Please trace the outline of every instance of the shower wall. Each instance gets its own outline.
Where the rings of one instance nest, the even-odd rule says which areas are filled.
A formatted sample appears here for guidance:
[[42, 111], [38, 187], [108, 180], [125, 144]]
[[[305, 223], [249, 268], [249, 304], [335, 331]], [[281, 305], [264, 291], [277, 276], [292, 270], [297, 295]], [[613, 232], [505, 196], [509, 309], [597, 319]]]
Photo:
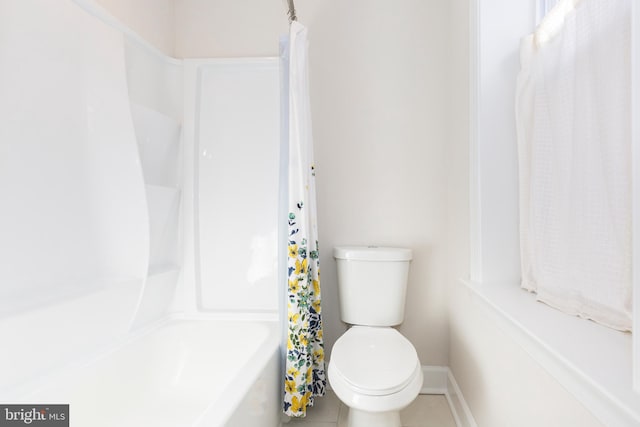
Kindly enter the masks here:
[[171, 50], [163, 40], [174, 39], [173, 2], [137, 0], [73, 0], [94, 9], [105, 11], [134, 30], [134, 37], [148, 42], [153, 48], [141, 49], [131, 43], [126, 44], [127, 75], [149, 209], [150, 235], [149, 272], [136, 320], [136, 325], [155, 318], [168, 310], [191, 313], [202, 311], [224, 313], [244, 312], [269, 313], [273, 317], [277, 309], [277, 242], [279, 169], [279, 72], [277, 59], [237, 60], [172, 60], [162, 54]]
[[187, 310], [221, 313], [261, 313], [277, 320], [278, 304], [278, 243], [280, 167], [280, 113], [279, 64], [277, 58], [239, 59], [185, 60], [185, 182], [190, 184], [185, 194], [184, 216], [185, 220], [185, 268], [183, 294]]
[[[0, 111], [4, 120], [0, 132], [2, 145], [0, 190], [4, 197], [0, 233], [2, 237], [0, 273], [4, 283], [15, 288], [11, 295], [30, 288], [30, 295], [48, 295], [48, 286], [70, 285], [100, 278], [143, 278], [146, 252], [144, 231], [137, 226], [144, 222], [146, 209], [137, 161], [135, 140], [129, 111], [122, 36], [102, 25], [73, 4], [64, 2], [54, 20], [44, 16], [32, 16], [32, 9], [47, 1], [30, 0], [23, 2], [11, 2], [2, 9], [3, 42], [0, 57], [2, 68]], [[86, 33], [86, 37], [79, 39], [74, 31]]]
[[0, 278], [0, 334], [7, 344], [0, 353], [0, 395], [11, 387], [34, 378], [46, 376], [52, 368], [73, 362], [81, 355], [108, 347], [128, 330], [145, 279], [149, 254], [149, 237], [146, 199], [129, 105], [122, 34], [104, 25], [71, 2], [51, 2], [47, 0], [4, 1], [0, 7], [0, 25], [3, 41], [0, 45], [0, 118], [0, 190], [3, 200], [0, 216]]

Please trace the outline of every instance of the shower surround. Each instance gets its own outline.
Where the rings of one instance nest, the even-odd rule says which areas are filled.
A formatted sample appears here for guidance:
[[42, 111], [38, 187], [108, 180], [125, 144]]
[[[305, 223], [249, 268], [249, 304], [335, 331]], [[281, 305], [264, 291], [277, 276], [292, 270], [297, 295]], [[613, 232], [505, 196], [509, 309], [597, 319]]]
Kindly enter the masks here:
[[[0, 192], [4, 200], [0, 223], [0, 275], [0, 333], [9, 343], [0, 355], [0, 402], [21, 404], [70, 403], [72, 423], [86, 425], [242, 426], [248, 424], [279, 425], [278, 227], [279, 167], [279, 71], [277, 59], [175, 60], [160, 53], [90, 0], [51, 2], [44, 0], [17, 0], [3, 3], [0, 23], [3, 33], [0, 54], [3, 124], [0, 128]], [[110, 407], [110, 414], [95, 418], [97, 405]]]

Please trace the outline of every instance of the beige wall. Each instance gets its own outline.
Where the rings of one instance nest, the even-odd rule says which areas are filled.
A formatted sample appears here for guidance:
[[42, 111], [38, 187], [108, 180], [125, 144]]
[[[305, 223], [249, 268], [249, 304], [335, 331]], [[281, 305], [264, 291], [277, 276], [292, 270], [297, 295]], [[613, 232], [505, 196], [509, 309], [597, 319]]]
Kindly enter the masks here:
[[[285, 0], [174, 0], [176, 29], [175, 39], [176, 55], [182, 58], [215, 57], [272, 56], [278, 56], [278, 37], [287, 31], [287, 18], [285, 14]], [[309, 4], [323, 3], [316, 1]]]
[[132, 29], [151, 44], [170, 56], [175, 55], [174, 42], [174, 0], [94, 0], [100, 5], [110, 12], [113, 16]]
[[564, 388], [539, 365], [506, 333], [499, 326], [498, 321], [487, 312], [482, 304], [478, 304], [463, 284], [455, 284], [451, 290], [451, 345], [450, 366], [457, 381], [479, 427], [604, 427], [601, 423]]
[[[445, 227], [447, 121], [448, 87], [446, 38], [448, 10], [447, 1], [404, 1], [401, 8], [396, 2], [363, 0], [346, 2], [338, 0], [325, 2], [323, 9], [309, 19], [311, 39], [312, 106], [317, 159], [319, 169], [318, 186], [320, 226], [325, 249], [323, 263], [324, 283], [330, 297], [324, 307], [328, 325], [329, 345], [342, 330], [337, 311], [335, 264], [330, 254], [331, 246], [343, 244], [399, 245], [413, 248], [414, 254], [409, 281], [405, 323], [399, 328], [415, 345], [423, 365], [447, 365], [448, 355], [444, 271], [446, 242]], [[304, 8], [299, 15], [305, 20]]]

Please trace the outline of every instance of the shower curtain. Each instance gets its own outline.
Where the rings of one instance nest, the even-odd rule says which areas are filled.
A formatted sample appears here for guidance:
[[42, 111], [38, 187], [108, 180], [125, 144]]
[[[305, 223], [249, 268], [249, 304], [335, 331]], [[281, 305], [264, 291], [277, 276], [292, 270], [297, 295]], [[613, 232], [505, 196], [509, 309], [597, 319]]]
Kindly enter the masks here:
[[283, 101], [283, 138], [287, 139], [284, 146], [288, 148], [288, 204], [287, 221], [288, 225], [287, 288], [287, 346], [286, 351], [283, 410], [288, 416], [305, 417], [308, 406], [313, 406], [314, 397], [324, 395], [326, 382], [322, 331], [319, 259], [316, 212], [315, 187], [314, 181], [315, 177], [308, 82], [307, 29], [297, 22], [292, 21], [289, 36], [281, 42]]
[[566, 312], [593, 320], [613, 328], [623, 330], [631, 330], [631, 169], [630, 102], [630, 0], [561, 0], [542, 22], [534, 34], [524, 39], [521, 45], [521, 70], [518, 80], [516, 108], [520, 174], [520, 226], [523, 287], [536, 293], [539, 300]]

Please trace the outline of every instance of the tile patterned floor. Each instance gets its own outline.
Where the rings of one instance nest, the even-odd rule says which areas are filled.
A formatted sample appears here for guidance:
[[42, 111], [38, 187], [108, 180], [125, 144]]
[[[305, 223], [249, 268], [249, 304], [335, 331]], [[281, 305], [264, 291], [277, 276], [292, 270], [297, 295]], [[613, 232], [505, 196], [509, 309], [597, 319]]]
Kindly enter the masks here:
[[[420, 395], [411, 405], [401, 412], [402, 427], [456, 427], [456, 425], [445, 397], [440, 395]], [[348, 408], [342, 404], [332, 391], [328, 390], [326, 396], [317, 400], [314, 407], [309, 409], [307, 417], [303, 419], [295, 419], [288, 423], [283, 425], [289, 427], [346, 427], [347, 412]]]

